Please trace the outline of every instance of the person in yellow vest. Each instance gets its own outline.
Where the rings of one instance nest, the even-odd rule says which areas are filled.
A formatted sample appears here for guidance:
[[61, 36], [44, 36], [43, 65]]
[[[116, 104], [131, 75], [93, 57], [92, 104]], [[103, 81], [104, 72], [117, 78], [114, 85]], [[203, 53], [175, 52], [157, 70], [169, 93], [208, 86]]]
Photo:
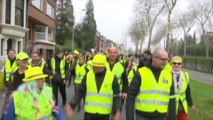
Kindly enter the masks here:
[[20, 85], [23, 83], [22, 79], [23, 79], [25, 75], [24, 72], [28, 69], [27, 65], [28, 67], [28, 61], [29, 57], [25, 52], [21, 52], [19, 53], [18, 53], [16, 58], [17, 66], [17, 67], [12, 69], [11, 71], [8, 83], [8, 89], [6, 90], [6, 94], [3, 106], [2, 113], [2, 118], [3, 118], [5, 114], [5, 110], [6, 110], [9, 103], [10, 97], [13, 91], [15, 91], [18, 87]]
[[128, 83], [127, 77], [125, 72], [124, 67], [120, 62], [118, 57], [119, 57], [118, 53], [118, 49], [115, 47], [111, 47], [113, 48], [109, 48], [108, 51], [108, 62], [106, 67], [112, 72], [113, 72], [118, 79], [119, 84], [120, 86], [120, 90], [122, 93], [122, 98], [125, 99], [126, 99], [127, 95]]
[[67, 105], [67, 109], [66, 107], [68, 117], [69, 116], [73, 116], [74, 114], [73, 110], [82, 98], [85, 96], [85, 101], [84, 110], [85, 108], [84, 120], [110, 120], [110, 116], [112, 113], [113, 119], [114, 120], [119, 120], [120, 118], [120, 110], [121, 100], [119, 86], [117, 79], [113, 73], [110, 70], [106, 69], [106, 58], [104, 55], [100, 54], [96, 54], [93, 59], [92, 62], [93, 70], [88, 72], [84, 77], [80, 85], [75, 94], [71, 100], [69, 105]]
[[[182, 58], [179, 56], [175, 56], [171, 59], [172, 67], [172, 75], [174, 88], [173, 92], [175, 93], [174, 103], [176, 104], [176, 108], [175, 113], [177, 116], [177, 120], [188, 120], [188, 106], [189, 106], [193, 109], [195, 108], [192, 98], [191, 93], [189, 81], [190, 80], [189, 75], [188, 73], [181, 70], [182, 66]], [[173, 111], [174, 113], [174, 110]]]
[[32, 67], [25, 71], [25, 78], [23, 79], [24, 83], [18, 87], [18, 89], [13, 93], [12, 98], [9, 105], [6, 116], [5, 115], [5, 120], [54, 120], [55, 117], [58, 120], [64, 120], [64, 117], [62, 111], [59, 107], [55, 106], [55, 103], [53, 99], [52, 88], [48, 87], [48, 85], [44, 83], [45, 79], [48, 75], [44, 74], [43, 73], [41, 68], [39, 67]]
[[17, 67], [16, 58], [16, 53], [14, 49], [10, 49], [12, 50], [9, 50], [8, 55], [8, 59], [6, 60], [5, 69], [4, 74], [5, 72], [4, 79], [4, 83], [6, 87], [8, 87], [8, 83], [10, 75], [12, 70]]
[[53, 92], [56, 102], [56, 105], [58, 105], [58, 92], [59, 90], [62, 97], [63, 107], [66, 103], [67, 98], [66, 93], [66, 85], [69, 75], [69, 69], [67, 64], [66, 63], [64, 57], [63, 59], [64, 52], [61, 50], [57, 50], [56, 53], [55, 58], [54, 56], [51, 60], [51, 68], [53, 77], [52, 75], [51, 77]]
[[[74, 51], [73, 58], [70, 65], [70, 72], [72, 80], [74, 81], [76, 74], [75, 76], [75, 71], [77, 63], [79, 58], [79, 53], [80, 55], [79, 51], [75, 50]], [[68, 84], [69, 87], [71, 83], [71, 80]]]
[[[80, 85], [84, 76], [88, 70], [87, 69], [87, 64], [85, 64], [85, 60], [83, 55], [82, 54], [79, 56], [79, 60], [76, 66], [75, 72], [76, 76], [74, 81], [75, 87], [75, 92], [76, 92]], [[78, 111], [80, 111], [81, 107], [80, 102], [78, 105]]]
[[[65, 50], [64, 53], [64, 57], [65, 61], [68, 66], [69, 70], [71, 66], [70, 66], [72, 59], [70, 54], [68, 53], [70, 53], [69, 50]], [[69, 73], [67, 84], [68, 84], [67, 87], [69, 87], [71, 82], [71, 75]]]
[[129, 87], [134, 76], [135, 70], [133, 64], [133, 62], [134, 61], [130, 60], [126, 62], [124, 66], [125, 66], [125, 71], [127, 76], [128, 82], [128, 87]]
[[[28, 64], [28, 68], [34, 67], [37, 66], [41, 67], [45, 75], [46, 74], [48, 75], [51, 74], [51, 71], [48, 70], [48, 67], [46, 63], [44, 63], [46, 62], [42, 60], [39, 53], [37, 52], [33, 52], [31, 56], [32, 59], [31, 60]], [[46, 81], [50, 86], [50, 81], [48, 77], [46, 77]]]
[[159, 49], [155, 49], [152, 55], [152, 62], [143, 67], [138, 69], [139, 70], [135, 72], [135, 75], [128, 90], [128, 96], [126, 102], [126, 119], [129, 120], [134, 120], [134, 111], [135, 109], [136, 119], [139, 120], [165, 120], [167, 117], [168, 108], [170, 100], [170, 96], [174, 95], [170, 93], [172, 88], [173, 89], [172, 85], [172, 77], [170, 71], [164, 69], [165, 66], [168, 61], [168, 55], [166, 51], [158, 48]]

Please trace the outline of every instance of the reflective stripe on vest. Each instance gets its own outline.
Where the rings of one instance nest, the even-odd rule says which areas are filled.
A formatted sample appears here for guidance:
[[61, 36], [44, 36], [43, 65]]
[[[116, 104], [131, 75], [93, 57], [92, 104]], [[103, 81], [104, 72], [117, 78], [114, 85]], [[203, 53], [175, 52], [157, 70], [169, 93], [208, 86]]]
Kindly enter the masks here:
[[98, 93], [95, 77], [95, 75], [93, 71], [89, 71], [87, 75], [86, 82], [86, 87], [87, 89], [85, 101], [85, 110], [88, 114], [89, 113], [108, 114], [106, 115], [110, 114], [112, 111], [113, 95], [113, 91], [112, 86], [114, 78], [114, 74], [108, 70], [107, 70], [102, 84], [99, 92]]
[[181, 72], [181, 76], [183, 81], [182, 82], [182, 89], [180, 90], [177, 89], [177, 87], [175, 91], [178, 91], [175, 93], [176, 97], [176, 112], [178, 112], [179, 101], [181, 101], [185, 112], [188, 113], [188, 105], [186, 99], [186, 90], [189, 83], [189, 77], [188, 73], [184, 72]]
[[149, 68], [145, 67], [143, 67], [138, 70], [141, 76], [142, 80], [140, 88], [140, 92], [138, 94], [136, 98], [136, 110], [146, 112], [152, 112], [157, 111], [160, 113], [166, 113], [167, 111], [169, 101], [170, 97], [169, 95], [170, 93], [170, 88], [172, 84], [172, 79], [171, 73], [167, 70], [166, 69], [162, 70], [160, 75], [159, 77], [158, 84], [152, 72]]
[[[118, 80], [118, 82], [120, 86], [120, 91], [122, 91], [123, 85], [122, 75], [124, 71], [124, 69], [123, 65], [119, 62], [118, 62], [116, 63], [115, 63], [111, 71], [114, 73]], [[108, 62], [106, 68], [110, 70], [110, 65]]]
[[[61, 59], [60, 64], [60, 70], [61, 76], [64, 80], [65, 78], [65, 60], [63, 59]], [[51, 65], [52, 71], [56, 72], [55, 71], [56, 63], [55, 62], [55, 58], [52, 58], [51, 61]], [[51, 76], [51, 80], [53, 77], [54, 76]]]
[[128, 77], [128, 85], [129, 87], [134, 76], [134, 72], [132, 68], [131, 70], [128, 74], [127, 79]]
[[37, 119], [46, 120], [53, 120], [52, 111], [52, 106], [50, 102], [51, 101], [53, 96], [52, 95], [52, 89], [46, 86], [45, 86], [40, 94], [38, 94], [37, 99], [38, 102], [36, 106], [34, 103], [34, 99], [33, 96], [29, 93], [25, 93], [25, 94], [17, 92], [14, 93], [14, 103], [16, 118], [18, 120], [39, 120]]
[[7, 59], [5, 69], [6, 74], [5, 78], [6, 76], [6, 81], [9, 81], [10, 75], [15, 71], [11, 71], [17, 67], [17, 64], [15, 60], [12, 65], [11, 67], [11, 63], [9, 59]]
[[83, 78], [86, 73], [85, 66], [86, 68], [86, 64], [81, 65], [81, 66], [78, 64], [77, 64], [75, 72], [76, 73], [76, 77], [74, 81], [74, 83], [79, 84], [81, 84]]

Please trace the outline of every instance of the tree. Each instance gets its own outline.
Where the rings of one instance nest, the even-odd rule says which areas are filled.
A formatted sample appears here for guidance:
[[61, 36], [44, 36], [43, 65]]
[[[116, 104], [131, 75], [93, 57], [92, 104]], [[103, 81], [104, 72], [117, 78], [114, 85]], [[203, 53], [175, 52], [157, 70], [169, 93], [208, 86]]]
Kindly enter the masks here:
[[184, 38], [184, 58], [186, 55], [186, 44], [187, 46], [186, 40], [186, 36], [187, 36], [194, 25], [195, 21], [195, 17], [196, 17], [195, 13], [193, 11], [189, 11], [189, 12], [182, 15], [180, 19], [179, 17], [179, 24], [182, 30], [183, 30]]
[[131, 26], [130, 31], [129, 29], [129, 34], [132, 39], [131, 38], [132, 41], [135, 45], [136, 46], [135, 53], [138, 53], [138, 46], [140, 39], [141, 36], [140, 35], [139, 29], [137, 24], [135, 23], [134, 22]]
[[152, 33], [157, 19], [162, 12], [164, 10], [165, 6], [162, 2], [163, 1], [157, 0], [137, 0], [136, 9], [139, 14], [142, 18], [144, 18], [145, 21], [148, 27], [148, 32], [149, 36], [148, 41], [148, 49], [150, 50], [151, 43], [152, 39]]
[[71, 43], [72, 37], [72, 33], [74, 22], [73, 10], [73, 6], [71, 0], [59, 0], [57, 5], [56, 22], [57, 26], [56, 31], [56, 44], [65, 45], [65, 41]]
[[163, 26], [160, 26], [158, 30], [156, 32], [154, 37], [152, 38], [154, 38], [151, 43], [153, 46], [159, 43], [162, 39], [163, 38], [166, 36], [166, 25], [161, 25]]
[[171, 35], [172, 31], [172, 25], [171, 18], [172, 12], [175, 6], [176, 6], [177, 0], [164, 0], [164, 2], [166, 6], [168, 14], [168, 18], [167, 19], [168, 23], [167, 30], [167, 40], [166, 44], [167, 42], [166, 46], [166, 50], [169, 52], [171, 52], [171, 48], [172, 40], [171, 36], [173, 35]]
[[82, 49], [89, 50], [90, 50], [90, 49], [95, 47], [96, 35], [97, 30], [96, 29], [96, 22], [94, 18], [94, 10], [93, 1], [91, 0], [89, 0], [87, 4], [86, 5], [86, 15], [83, 21], [82, 26], [82, 30], [81, 30], [83, 38], [82, 47]]
[[[202, 34], [203, 36], [206, 32], [206, 27], [208, 27], [208, 25], [205, 25], [209, 22], [207, 21], [211, 21], [211, 17], [213, 10], [213, 1], [207, 0], [209, 1], [207, 1], [202, 4], [201, 5], [200, 1], [198, 5], [193, 7], [194, 12], [197, 12], [198, 14], [196, 18], [197, 22], [200, 24], [202, 32]], [[200, 39], [203, 41], [201, 42], [205, 44], [205, 52], [207, 58], [209, 55], [209, 47], [210, 47], [207, 41], [204, 40], [206, 39]]]
[[[132, 40], [136, 47], [135, 52], [136, 53], [141, 53], [142, 49], [142, 44], [144, 40], [147, 33], [147, 27], [144, 21], [145, 20], [135, 20], [132, 24], [129, 30], [129, 34], [132, 39]], [[139, 51], [138, 48], [139, 46], [140, 48], [140, 52], [137, 51]]]

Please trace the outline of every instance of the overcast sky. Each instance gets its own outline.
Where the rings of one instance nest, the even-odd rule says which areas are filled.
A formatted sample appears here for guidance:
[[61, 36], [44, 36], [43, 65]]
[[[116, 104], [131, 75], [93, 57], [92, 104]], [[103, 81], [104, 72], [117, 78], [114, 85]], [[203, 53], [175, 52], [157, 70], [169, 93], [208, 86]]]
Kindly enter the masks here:
[[[122, 40], [125, 39], [126, 34], [133, 18], [134, 0], [93, 0], [94, 8], [94, 13], [97, 26], [97, 30], [101, 32], [101, 34], [112, 40], [117, 43], [122, 43]], [[72, 0], [72, 1], [74, 8], [74, 15], [77, 23], [79, 23], [83, 18], [85, 14], [85, 13], [86, 12], [81, 10], [86, 8], [85, 7], [87, 0]], [[175, 9], [176, 12], [181, 12], [187, 9], [188, 4], [187, 0], [178, 0], [177, 5]], [[133, 47], [133, 44], [129, 44], [127, 45]]]

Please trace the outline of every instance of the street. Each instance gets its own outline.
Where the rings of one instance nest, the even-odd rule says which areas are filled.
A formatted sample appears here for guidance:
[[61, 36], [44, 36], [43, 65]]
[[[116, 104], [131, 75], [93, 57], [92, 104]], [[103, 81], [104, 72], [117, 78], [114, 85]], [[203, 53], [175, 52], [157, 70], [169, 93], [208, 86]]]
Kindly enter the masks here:
[[213, 74], [205, 73], [191, 70], [187, 69], [184, 69], [184, 71], [188, 72], [191, 79], [200, 81], [200, 82], [208, 84], [212, 84], [213, 86]]

